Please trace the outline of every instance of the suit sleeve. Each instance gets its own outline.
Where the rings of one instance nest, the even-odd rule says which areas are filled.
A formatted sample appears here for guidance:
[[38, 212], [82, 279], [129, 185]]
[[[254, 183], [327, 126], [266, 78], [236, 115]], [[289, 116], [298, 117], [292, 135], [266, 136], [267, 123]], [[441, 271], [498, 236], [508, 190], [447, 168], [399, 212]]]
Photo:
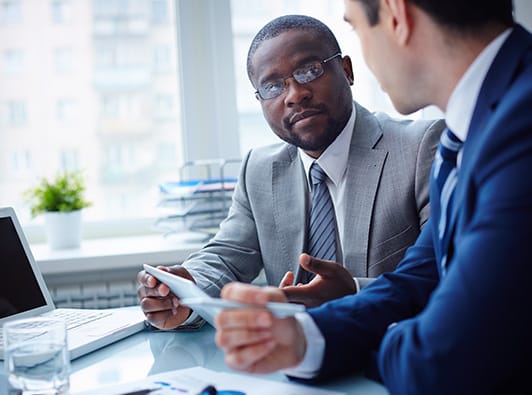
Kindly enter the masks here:
[[190, 255], [182, 265], [190, 272], [200, 287], [211, 296], [218, 296], [225, 284], [232, 281], [251, 282], [260, 272], [263, 267], [255, 221], [249, 202], [247, 193], [246, 178], [251, 152], [251, 150], [243, 161], [228, 216], [221, 224], [218, 233], [200, 250]]
[[530, 390], [529, 370], [532, 351], [532, 316], [530, 312], [530, 293], [532, 245], [530, 235], [532, 224], [532, 147], [530, 113], [532, 99], [529, 86], [524, 82], [518, 87], [528, 91], [528, 99], [517, 103], [510, 101], [499, 104], [500, 112], [509, 111], [507, 116], [495, 116], [483, 131], [483, 135], [466, 154], [476, 156], [473, 173], [467, 183], [468, 201], [461, 202], [459, 224], [454, 239], [455, 250], [447, 274], [421, 314], [416, 317], [402, 321], [388, 331], [383, 339], [379, 355], [379, 368], [386, 385], [397, 394], [434, 394], [513, 393], [508, 386], [520, 381]]
[[413, 316], [421, 311], [438, 281], [438, 273], [434, 260], [430, 226], [426, 226], [414, 246], [410, 247], [395, 271], [383, 274], [357, 294], [348, 296], [325, 304], [317, 308], [308, 311], [318, 326], [326, 341], [324, 358], [317, 379], [319, 380], [371, 368], [371, 362], [387, 329], [391, 324]]

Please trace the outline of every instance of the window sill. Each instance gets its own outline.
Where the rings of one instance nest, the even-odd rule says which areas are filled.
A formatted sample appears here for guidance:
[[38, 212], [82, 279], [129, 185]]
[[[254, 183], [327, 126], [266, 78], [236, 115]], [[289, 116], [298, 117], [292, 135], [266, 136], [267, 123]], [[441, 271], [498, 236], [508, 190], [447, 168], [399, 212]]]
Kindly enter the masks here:
[[32, 244], [31, 249], [43, 275], [90, 272], [121, 269], [140, 269], [143, 264], [158, 265], [167, 265], [179, 263], [185, 260], [188, 255], [202, 247], [205, 241], [205, 236], [197, 233], [183, 233], [166, 237], [161, 234], [129, 237], [83, 240], [80, 249], [51, 250], [46, 243]]

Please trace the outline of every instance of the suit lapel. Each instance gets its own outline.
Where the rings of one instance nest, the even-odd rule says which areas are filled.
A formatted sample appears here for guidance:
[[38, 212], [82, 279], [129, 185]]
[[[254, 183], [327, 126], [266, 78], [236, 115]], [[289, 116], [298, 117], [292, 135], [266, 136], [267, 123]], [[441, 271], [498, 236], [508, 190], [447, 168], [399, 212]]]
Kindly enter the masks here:
[[382, 130], [380, 125], [372, 114], [356, 103], [356, 119], [350, 147], [346, 178], [347, 178], [346, 187], [344, 234], [342, 238], [344, 263], [353, 275], [363, 277], [368, 276], [367, 267], [369, 235], [374, 204], [386, 156], [388, 151], [374, 149], [382, 135]]
[[467, 199], [467, 184], [474, 169], [474, 161], [483, 145], [479, 142], [489, 127], [489, 122], [501, 99], [518, 73], [523, 54], [530, 44], [522, 44], [527, 41], [528, 34], [521, 26], [516, 25], [513, 31], [502, 46], [495, 58], [486, 76], [480, 91], [470, 124], [467, 139], [464, 145], [463, 154], [463, 159], [453, 200], [452, 212], [449, 224], [450, 231], [446, 240], [446, 244], [442, 246], [443, 251], [447, 251], [448, 263], [452, 256], [453, 247], [450, 243], [454, 236], [460, 208]]
[[282, 251], [283, 261], [278, 263], [286, 269], [286, 265], [292, 265], [294, 271], [298, 265], [298, 257], [305, 248], [308, 203], [308, 187], [304, 170], [295, 146], [286, 145], [286, 156], [272, 163], [272, 178], [273, 214], [275, 222], [274, 236], [278, 241]]

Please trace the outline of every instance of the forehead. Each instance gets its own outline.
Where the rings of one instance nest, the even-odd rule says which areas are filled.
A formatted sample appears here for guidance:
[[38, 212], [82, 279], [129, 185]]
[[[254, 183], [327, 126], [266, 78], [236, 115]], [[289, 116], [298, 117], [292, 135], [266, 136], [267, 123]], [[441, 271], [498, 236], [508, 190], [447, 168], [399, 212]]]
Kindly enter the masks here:
[[[255, 80], [266, 74], [279, 72], [285, 68], [296, 67], [303, 61], [323, 58], [330, 55], [331, 50], [323, 39], [320, 40], [316, 32], [309, 30], [291, 30], [282, 33], [275, 37], [263, 41], [257, 49], [252, 58], [252, 67], [254, 71]], [[288, 72], [292, 72], [291, 68]]]

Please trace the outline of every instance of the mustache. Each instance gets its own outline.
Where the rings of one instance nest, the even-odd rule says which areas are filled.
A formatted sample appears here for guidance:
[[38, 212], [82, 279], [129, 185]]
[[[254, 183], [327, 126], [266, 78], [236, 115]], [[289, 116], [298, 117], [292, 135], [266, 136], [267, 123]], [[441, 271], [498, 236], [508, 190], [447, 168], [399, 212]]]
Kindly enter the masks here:
[[300, 119], [305, 117], [308, 112], [313, 114], [318, 113], [329, 113], [325, 104], [315, 104], [317, 105], [307, 106], [301, 107], [297, 109], [290, 112], [283, 120], [283, 124], [286, 129], [290, 129], [294, 123]]

